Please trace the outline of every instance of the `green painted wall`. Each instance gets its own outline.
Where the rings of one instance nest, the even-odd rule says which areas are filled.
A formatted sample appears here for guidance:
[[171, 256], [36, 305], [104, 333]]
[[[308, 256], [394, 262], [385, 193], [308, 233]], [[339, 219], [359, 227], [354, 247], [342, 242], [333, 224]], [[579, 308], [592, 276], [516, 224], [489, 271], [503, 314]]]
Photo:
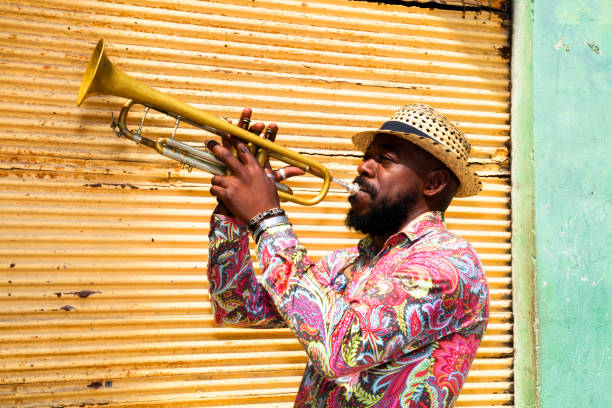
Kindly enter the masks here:
[[534, 0], [533, 8], [533, 125], [535, 218], [536, 284], [538, 391], [540, 406], [544, 408], [575, 407], [612, 407], [612, 180], [612, 29], [612, 0]]

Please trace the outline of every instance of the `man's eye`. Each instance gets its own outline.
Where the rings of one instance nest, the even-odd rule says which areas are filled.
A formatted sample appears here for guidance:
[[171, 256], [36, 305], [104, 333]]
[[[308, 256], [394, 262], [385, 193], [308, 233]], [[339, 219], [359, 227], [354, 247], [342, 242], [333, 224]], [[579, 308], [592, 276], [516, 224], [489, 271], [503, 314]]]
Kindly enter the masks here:
[[369, 154], [365, 154], [363, 157], [363, 161], [365, 162], [369, 160], [373, 160], [378, 163], [394, 163], [397, 161], [390, 155], [381, 155]]

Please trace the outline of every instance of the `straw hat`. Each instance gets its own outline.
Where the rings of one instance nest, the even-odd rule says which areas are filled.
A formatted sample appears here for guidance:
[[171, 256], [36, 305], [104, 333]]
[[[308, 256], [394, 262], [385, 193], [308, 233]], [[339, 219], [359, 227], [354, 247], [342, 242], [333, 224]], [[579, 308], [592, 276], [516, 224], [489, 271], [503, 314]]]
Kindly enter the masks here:
[[437, 158], [449, 168], [457, 177], [460, 183], [456, 196], [460, 197], [471, 196], [479, 193], [482, 187], [477, 175], [471, 170], [468, 161], [471, 148], [470, 144], [462, 132], [443, 116], [428, 105], [420, 104], [411, 104], [399, 108], [390, 120], [383, 123], [379, 130], [367, 131], [355, 134], [352, 138], [353, 144], [364, 153], [376, 135], [381, 134], [390, 134], [409, 141], [425, 150]]

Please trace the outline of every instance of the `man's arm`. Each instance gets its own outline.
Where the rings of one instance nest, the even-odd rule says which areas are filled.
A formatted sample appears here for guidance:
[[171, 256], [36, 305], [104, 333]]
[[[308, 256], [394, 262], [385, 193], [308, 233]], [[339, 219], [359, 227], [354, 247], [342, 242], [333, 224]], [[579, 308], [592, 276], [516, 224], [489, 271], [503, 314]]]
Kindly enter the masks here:
[[215, 321], [229, 326], [242, 327], [255, 327], [264, 328], [285, 326], [284, 322], [278, 313], [268, 294], [256, 278], [248, 247], [249, 237], [244, 223], [230, 216], [215, 214], [211, 218], [208, 269], [209, 290]]

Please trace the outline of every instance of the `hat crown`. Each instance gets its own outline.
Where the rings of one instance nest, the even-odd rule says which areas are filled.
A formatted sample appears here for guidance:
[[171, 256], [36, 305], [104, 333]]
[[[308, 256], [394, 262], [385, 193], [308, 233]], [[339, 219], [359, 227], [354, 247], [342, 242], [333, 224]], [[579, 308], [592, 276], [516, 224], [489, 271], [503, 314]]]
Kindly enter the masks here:
[[411, 104], [398, 108], [390, 121], [398, 121], [413, 127], [421, 131], [426, 134], [435, 141], [443, 145], [448, 149], [458, 155], [462, 160], [467, 162], [471, 149], [471, 145], [463, 133], [454, 125], [438, 112], [429, 106], [424, 104]]

